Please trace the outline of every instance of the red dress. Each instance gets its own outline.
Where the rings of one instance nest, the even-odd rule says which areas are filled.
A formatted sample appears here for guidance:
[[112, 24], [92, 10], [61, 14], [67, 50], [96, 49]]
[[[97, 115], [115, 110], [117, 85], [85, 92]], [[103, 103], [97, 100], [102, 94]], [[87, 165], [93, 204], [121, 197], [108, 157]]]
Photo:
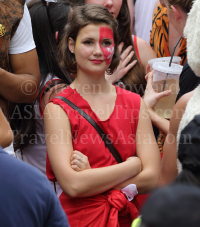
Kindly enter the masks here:
[[[123, 193], [118, 190], [111, 190], [102, 194], [94, 196], [82, 198], [72, 198], [63, 192], [59, 198], [62, 206], [68, 217], [71, 227], [99, 226], [106, 227], [130, 226], [132, 220], [138, 216], [138, 210], [135, 205], [136, 199], [133, 203], [128, 201]], [[108, 119], [102, 122], [95, 113], [91, 109], [88, 103], [78, 94], [76, 90], [68, 87], [58, 95], [68, 99], [83, 110], [95, 120], [108, 136], [124, 161], [129, 157], [135, 155], [136, 149], [135, 138], [137, 127], [140, 108], [140, 96], [123, 89], [116, 87], [117, 96], [115, 106], [113, 111]], [[60, 105], [67, 114], [70, 121], [73, 140], [73, 149], [81, 152], [88, 157], [91, 168], [96, 168], [114, 165], [116, 161], [94, 128], [90, 125], [91, 124], [64, 102], [59, 99], [55, 98], [50, 101], [55, 104]], [[56, 180], [47, 157], [47, 175], [50, 180], [55, 181]]]

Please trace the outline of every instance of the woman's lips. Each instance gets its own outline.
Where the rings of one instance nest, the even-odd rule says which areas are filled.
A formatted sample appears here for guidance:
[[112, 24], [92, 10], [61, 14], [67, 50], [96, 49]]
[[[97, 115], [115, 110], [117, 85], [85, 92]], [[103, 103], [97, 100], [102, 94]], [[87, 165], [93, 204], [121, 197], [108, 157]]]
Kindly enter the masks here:
[[95, 64], [100, 64], [104, 61], [99, 59], [98, 59], [94, 59], [90, 61], [93, 62]]

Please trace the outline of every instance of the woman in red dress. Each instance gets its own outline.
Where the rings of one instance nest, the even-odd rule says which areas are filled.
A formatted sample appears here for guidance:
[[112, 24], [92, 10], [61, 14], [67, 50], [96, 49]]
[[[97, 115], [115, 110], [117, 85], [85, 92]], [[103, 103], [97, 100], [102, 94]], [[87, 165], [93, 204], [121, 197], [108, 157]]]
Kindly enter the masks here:
[[[59, 198], [63, 208], [68, 216], [71, 227], [102, 226], [112, 227], [123, 226], [129, 226], [134, 218], [138, 216], [138, 202], [133, 198], [137, 191], [141, 194], [147, 193], [157, 186], [160, 161], [158, 148], [153, 134], [151, 122], [149, 118], [148, 111], [140, 96], [112, 85], [105, 78], [105, 71], [114, 72], [119, 62], [117, 27], [117, 22], [106, 8], [95, 5], [85, 5], [74, 8], [70, 15], [65, 35], [62, 42], [62, 65], [70, 72], [77, 75], [72, 84], [64, 90], [47, 105], [44, 112], [47, 148], [48, 152], [47, 173], [49, 179], [58, 181], [63, 191]], [[67, 99], [84, 111], [101, 127], [117, 150], [122, 159], [121, 164], [117, 162], [93, 126], [75, 110], [63, 101], [60, 97]], [[81, 171], [82, 156], [76, 154], [82, 154], [87, 157], [91, 167]]]

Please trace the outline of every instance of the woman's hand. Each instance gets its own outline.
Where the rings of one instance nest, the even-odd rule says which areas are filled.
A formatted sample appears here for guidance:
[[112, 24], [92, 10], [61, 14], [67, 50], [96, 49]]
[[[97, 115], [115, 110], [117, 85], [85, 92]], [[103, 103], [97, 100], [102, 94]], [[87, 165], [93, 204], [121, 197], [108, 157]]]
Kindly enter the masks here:
[[90, 169], [91, 168], [90, 165], [89, 161], [87, 156], [86, 156], [80, 152], [75, 150], [76, 151], [73, 151], [71, 158], [71, 165], [72, 169], [78, 172], [86, 169]]
[[112, 84], [118, 81], [126, 75], [128, 71], [136, 65], [137, 61], [137, 60], [132, 61], [134, 62], [129, 63], [133, 56], [134, 55], [134, 51], [132, 51], [132, 46], [127, 47], [123, 52], [124, 53], [121, 53], [124, 45], [123, 41], [122, 43], [120, 43], [118, 47], [119, 49], [121, 59], [119, 64], [115, 72], [111, 75], [106, 74], [106, 80], [108, 81]]
[[143, 98], [143, 99], [146, 104], [148, 109], [153, 109], [154, 107], [160, 99], [171, 94], [171, 90], [168, 90], [158, 93], [155, 92], [152, 85], [154, 72], [152, 71], [146, 75], [147, 84]]

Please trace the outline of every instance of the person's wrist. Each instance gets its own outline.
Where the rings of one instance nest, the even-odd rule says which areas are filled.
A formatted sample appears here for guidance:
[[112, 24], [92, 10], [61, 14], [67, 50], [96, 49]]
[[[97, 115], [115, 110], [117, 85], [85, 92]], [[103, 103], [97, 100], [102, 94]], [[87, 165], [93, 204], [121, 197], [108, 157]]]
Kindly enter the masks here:
[[155, 112], [155, 111], [154, 107], [147, 107], [150, 112]]
[[148, 107], [148, 111], [151, 119], [152, 121], [155, 117], [156, 112], [155, 112], [154, 108], [150, 107], [149, 109]]

